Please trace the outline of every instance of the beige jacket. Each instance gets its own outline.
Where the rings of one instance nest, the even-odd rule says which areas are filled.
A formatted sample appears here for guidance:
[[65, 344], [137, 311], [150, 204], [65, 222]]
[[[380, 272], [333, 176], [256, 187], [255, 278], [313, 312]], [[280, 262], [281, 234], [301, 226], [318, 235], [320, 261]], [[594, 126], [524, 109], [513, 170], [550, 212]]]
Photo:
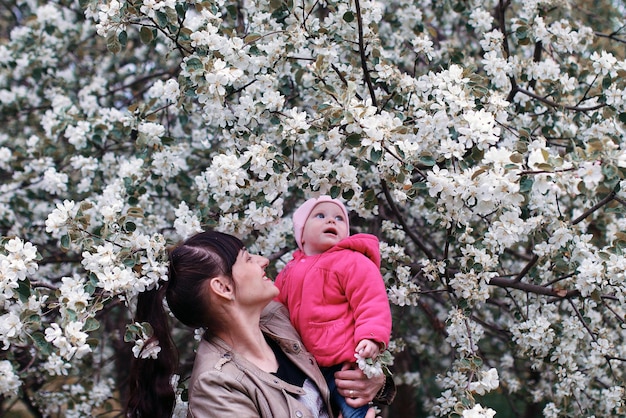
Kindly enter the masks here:
[[[264, 371], [237, 354], [222, 340], [214, 337], [210, 341], [202, 340], [199, 346], [189, 384], [189, 401], [188, 418], [223, 417], [247, 418], [254, 417], [279, 418], [302, 418], [311, 416], [307, 408], [292, 395], [298, 396], [304, 394], [303, 388], [291, 385]], [[294, 364], [301, 368], [318, 387], [330, 416], [332, 416], [327, 385], [312, 355], [307, 352], [290, 322], [286, 308], [281, 303], [271, 302], [264, 310], [261, 320], [261, 329], [268, 336], [278, 342], [284, 352]]]

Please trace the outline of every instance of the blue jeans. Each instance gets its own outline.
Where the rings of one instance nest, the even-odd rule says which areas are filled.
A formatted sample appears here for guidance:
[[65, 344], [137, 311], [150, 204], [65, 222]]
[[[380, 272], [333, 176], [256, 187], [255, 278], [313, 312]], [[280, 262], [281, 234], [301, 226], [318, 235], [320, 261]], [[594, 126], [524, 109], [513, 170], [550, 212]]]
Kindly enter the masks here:
[[358, 408], [353, 408], [347, 404], [344, 397], [339, 394], [335, 381], [334, 374], [337, 371], [341, 370], [341, 365], [336, 366], [326, 367], [320, 367], [325, 378], [330, 391], [330, 396], [333, 403], [333, 407], [337, 407], [343, 416], [343, 418], [364, 418], [369, 409], [369, 404]]

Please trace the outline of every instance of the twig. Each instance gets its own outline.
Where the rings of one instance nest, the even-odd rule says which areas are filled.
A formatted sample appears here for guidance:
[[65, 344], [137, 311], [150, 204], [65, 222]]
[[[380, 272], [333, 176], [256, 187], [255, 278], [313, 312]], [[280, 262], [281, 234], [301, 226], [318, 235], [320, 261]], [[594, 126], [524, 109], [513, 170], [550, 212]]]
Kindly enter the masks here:
[[574, 310], [579, 320], [586, 330], [591, 337], [594, 342], [598, 342], [595, 335], [591, 329], [590, 329], [579, 310], [573, 303], [570, 299], [569, 302], [571, 306]]
[[575, 225], [579, 223], [598, 209], [611, 201], [615, 199], [616, 192], [613, 191], [604, 198], [593, 206], [578, 217], [572, 221], [572, 225]]
[[532, 258], [524, 267], [519, 273], [513, 280], [515, 282], [520, 282], [523, 278], [537, 262], [539, 258], [535, 253]]
[[602, 37], [605, 38], [622, 43], [626, 43], [626, 40], [624, 39], [619, 38], [615, 36], [615, 32], [611, 34], [607, 35], [599, 32], [594, 33], [594, 35], [598, 37]]
[[[333, 64], [331, 64], [331, 68], [333, 69], [344, 85], [344, 86], [348, 86], [348, 83], [343, 74], [341, 74], [340, 70]], [[360, 100], [362, 100], [362, 98], [357, 91], [356, 93], [355, 91], [355, 96]]]

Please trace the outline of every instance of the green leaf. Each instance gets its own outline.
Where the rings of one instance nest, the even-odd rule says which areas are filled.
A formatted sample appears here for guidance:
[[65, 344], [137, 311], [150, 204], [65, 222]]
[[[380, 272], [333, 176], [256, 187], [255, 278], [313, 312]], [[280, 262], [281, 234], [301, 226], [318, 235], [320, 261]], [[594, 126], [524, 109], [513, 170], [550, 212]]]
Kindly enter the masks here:
[[66, 313], [67, 317], [70, 321], [74, 322], [78, 320], [78, 316], [76, 312], [72, 309], [66, 309]]
[[83, 327], [83, 331], [85, 332], [89, 332], [97, 330], [100, 326], [100, 325], [99, 321], [94, 318], [87, 318]]
[[465, 11], [466, 7], [464, 1], [460, 0], [456, 2], [455, 3], [453, 6], [453, 10], [458, 13]]
[[86, 344], [89, 345], [92, 350], [96, 348], [99, 344], [99, 340], [95, 338], [89, 338], [86, 340]]
[[479, 357], [473, 357], [471, 360], [471, 362], [476, 369], [480, 369], [481, 368], [483, 364], [483, 360]]
[[270, 3], [270, 9], [273, 10], [280, 8], [283, 4], [283, 1], [281, 0], [270, 0], [269, 5]]
[[95, 287], [92, 283], [86, 283], [84, 287], [85, 292], [90, 295], [93, 295], [96, 289], [96, 285]]
[[525, 39], [528, 37], [529, 27], [525, 25], [520, 25], [516, 30], [516, 35], [518, 39]]
[[229, 16], [233, 19], [236, 19], [238, 14], [238, 8], [231, 4], [231, 5], [226, 6], [226, 8], [228, 15]]
[[282, 23], [289, 15], [290, 11], [287, 7], [283, 5], [274, 11], [271, 15], [271, 17], [277, 21], [278, 23]]
[[186, 15], [186, 12], [188, 8], [188, 6], [186, 2], [180, 3], [182, 2], [180, 2], [176, 4], [175, 8], [177, 15], [179, 19], [184, 19]]
[[141, 335], [141, 327], [136, 324], [127, 324], [126, 326], [126, 330], [124, 336], [124, 340], [125, 342], [129, 342], [134, 341], [136, 336]]
[[521, 140], [522, 139], [529, 139], [531, 135], [530, 130], [526, 128], [522, 128], [518, 131]]
[[139, 218], [143, 218], [144, 216], [144, 212], [142, 208], [140, 207], [130, 207], [127, 211], [127, 216]]
[[36, 332], [31, 335], [31, 337], [38, 351], [45, 356], [50, 355], [52, 351], [51, 346], [49, 342], [45, 340], [44, 334], [40, 332]]
[[150, 44], [154, 39], [154, 35], [151, 29], [147, 27], [143, 26], [142, 26], [140, 30], [140, 39], [143, 44]]
[[347, 190], [342, 193], [342, 198], [347, 201], [351, 200], [354, 196], [355, 193], [354, 190], [350, 189], [351, 190]]
[[188, 70], [201, 70], [205, 69], [200, 59], [193, 57], [195, 58], [191, 58], [186, 61], [186, 66]]
[[120, 53], [121, 49], [121, 44], [118, 38], [114, 32], [112, 32], [107, 35], [106, 40], [107, 49], [114, 54]]
[[119, 33], [118, 38], [119, 41], [121, 46], [124, 47], [127, 45], [127, 40], [128, 36], [126, 31], [124, 30]]
[[31, 294], [30, 282], [27, 278], [23, 280], [19, 280], [18, 283], [18, 287], [17, 292], [19, 296], [21, 302], [26, 303], [28, 300]]
[[534, 183], [533, 179], [529, 176], [523, 176], [520, 181], [520, 192], [525, 193], [525, 192], [529, 192], [532, 188], [533, 183]]
[[346, 137], [346, 143], [352, 147], [360, 147], [361, 145], [361, 138], [360, 134], [356, 133], [354, 133]]
[[617, 168], [611, 164], [607, 164], [602, 167], [602, 172], [607, 179], [611, 179], [618, 176], [619, 172]]
[[61, 238], [60, 242], [62, 250], [66, 251], [69, 250], [71, 242], [70, 236], [68, 235], [63, 235]]
[[157, 11], [155, 14], [156, 19], [157, 23], [160, 27], [167, 27], [168, 23], [168, 18], [167, 14], [161, 11]]
[[420, 163], [426, 166], [430, 167], [434, 166], [436, 162], [434, 158], [432, 156], [428, 155], [424, 155], [419, 158]]
[[244, 42], [247, 44], [253, 43], [254, 42], [261, 38], [261, 35], [257, 33], [251, 33], [244, 38]]
[[382, 156], [382, 150], [371, 149], [370, 154], [370, 158], [372, 162], [378, 162]]

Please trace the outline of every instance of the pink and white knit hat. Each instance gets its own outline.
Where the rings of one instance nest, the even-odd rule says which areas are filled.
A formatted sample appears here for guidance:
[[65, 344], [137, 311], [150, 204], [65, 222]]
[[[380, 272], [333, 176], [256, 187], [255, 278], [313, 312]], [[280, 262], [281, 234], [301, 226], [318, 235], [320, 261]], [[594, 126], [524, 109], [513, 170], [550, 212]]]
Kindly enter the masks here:
[[293, 222], [294, 234], [296, 242], [299, 248], [303, 251], [302, 238], [303, 231], [306, 221], [316, 205], [323, 202], [331, 202], [339, 206], [343, 213], [349, 232], [349, 220], [348, 213], [344, 205], [340, 200], [331, 198], [330, 196], [324, 195], [317, 198], [311, 198], [301, 205], [294, 213], [292, 218]]

